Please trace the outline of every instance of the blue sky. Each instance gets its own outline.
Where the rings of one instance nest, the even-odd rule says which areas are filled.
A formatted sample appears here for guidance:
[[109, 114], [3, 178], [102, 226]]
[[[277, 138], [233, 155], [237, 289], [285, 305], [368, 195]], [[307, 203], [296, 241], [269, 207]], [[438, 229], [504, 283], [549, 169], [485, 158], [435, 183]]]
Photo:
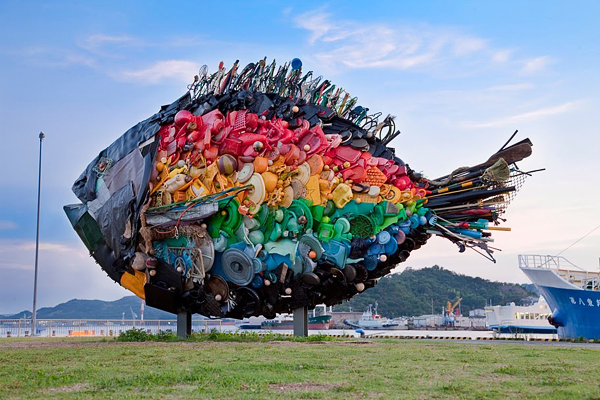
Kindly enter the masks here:
[[[31, 308], [33, 275], [37, 178], [38, 132], [45, 131], [43, 170], [39, 306], [47, 306], [76, 297], [114, 299], [129, 293], [107, 278], [89, 256], [65, 218], [61, 205], [77, 202], [69, 187], [94, 156], [130, 127], [184, 93], [195, 72], [204, 63], [214, 72], [219, 61], [249, 63], [266, 56], [283, 62], [299, 56], [306, 70], [314, 70], [359, 97], [361, 105], [396, 116], [401, 135], [393, 144], [401, 158], [433, 179], [459, 166], [478, 164], [498, 149], [516, 128], [520, 131], [517, 140], [529, 136], [534, 143], [534, 155], [520, 166], [525, 169], [547, 167], [547, 171], [530, 178], [506, 214], [513, 232], [496, 234], [498, 264], [492, 264], [474, 253], [458, 254], [452, 243], [434, 239], [402, 265], [419, 268], [436, 264], [463, 273], [495, 280], [528, 282], [517, 266], [517, 253], [556, 254], [600, 224], [597, 208], [600, 196], [598, 152], [600, 148], [599, 87], [600, 3], [588, 1], [567, 2], [395, 2], [354, 3], [343, 1], [290, 3], [276, 2], [167, 2], [34, 2], [4, 0], [0, 5], [0, 136], [3, 150], [0, 165], [0, 314]], [[597, 268], [600, 228], [563, 254], [582, 267]]]

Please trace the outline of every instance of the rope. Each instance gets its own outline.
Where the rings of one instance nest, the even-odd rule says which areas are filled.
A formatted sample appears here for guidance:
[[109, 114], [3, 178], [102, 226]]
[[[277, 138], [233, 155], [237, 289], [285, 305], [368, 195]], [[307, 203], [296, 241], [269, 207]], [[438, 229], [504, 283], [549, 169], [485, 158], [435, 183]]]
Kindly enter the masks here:
[[180, 215], [174, 227], [171, 229], [167, 231], [161, 231], [157, 229], [155, 229], [157, 233], [162, 234], [169, 234], [173, 232], [176, 232], [177, 234], [177, 229], [180, 223], [182, 218], [186, 213], [188, 211], [197, 205], [198, 204], [192, 204], [183, 211]]
[[[586, 234], [574, 242], [570, 245], [554, 256], [551, 257], [557, 257], [569, 249], [599, 228], [600, 228], [600, 224], [594, 228]], [[540, 267], [542, 267], [546, 265], [550, 262], [549, 258], [547, 261], [540, 265]], [[569, 263], [578, 268], [583, 270], [582, 268], [576, 265], [569, 262]]]
[[557, 254], [556, 257], [563, 253], [588, 236], [592, 233], [599, 228], [600, 228], [600, 224], [594, 228], [589, 232], [579, 239], [577, 240], [573, 243]]

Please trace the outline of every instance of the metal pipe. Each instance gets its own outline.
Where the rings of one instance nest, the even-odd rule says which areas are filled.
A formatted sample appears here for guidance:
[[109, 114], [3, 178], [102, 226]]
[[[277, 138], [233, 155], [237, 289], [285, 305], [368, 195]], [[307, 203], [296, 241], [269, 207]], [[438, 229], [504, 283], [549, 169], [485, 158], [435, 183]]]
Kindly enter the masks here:
[[36, 336], [36, 327], [37, 323], [36, 318], [37, 294], [38, 261], [39, 247], [40, 214], [41, 188], [42, 157], [42, 143], [45, 136], [44, 132], [40, 132], [39, 135], [40, 144], [39, 159], [38, 186], [37, 209], [37, 218], [36, 239], [35, 256], [34, 279], [33, 307], [32, 314], [32, 332], [31, 336]]

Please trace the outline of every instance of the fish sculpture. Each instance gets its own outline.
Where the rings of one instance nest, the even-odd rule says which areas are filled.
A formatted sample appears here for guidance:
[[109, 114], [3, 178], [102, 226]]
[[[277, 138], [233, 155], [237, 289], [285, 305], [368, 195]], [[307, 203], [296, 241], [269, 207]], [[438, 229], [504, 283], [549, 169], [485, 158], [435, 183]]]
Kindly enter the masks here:
[[531, 154], [532, 143], [527, 139], [502, 149], [480, 165], [456, 169], [446, 176], [430, 180], [401, 160], [389, 144], [398, 136], [393, 117], [372, 114], [347, 92], [310, 72], [303, 74], [299, 58], [280, 67], [263, 59], [240, 70], [237, 61], [229, 71], [221, 65], [213, 75], [204, 66], [183, 96], [131, 128], [95, 158], [76, 181], [72, 189], [82, 203], [65, 206], [66, 215], [95, 260], [109, 277], [153, 306], [172, 313], [189, 312], [206, 316], [239, 318], [262, 315], [268, 318], [302, 307], [338, 304], [369, 288], [428, 241], [433, 234], [454, 241], [461, 252], [470, 247], [493, 260], [492, 231], [497, 230], [502, 215], [529, 173], [521, 171], [515, 164]]

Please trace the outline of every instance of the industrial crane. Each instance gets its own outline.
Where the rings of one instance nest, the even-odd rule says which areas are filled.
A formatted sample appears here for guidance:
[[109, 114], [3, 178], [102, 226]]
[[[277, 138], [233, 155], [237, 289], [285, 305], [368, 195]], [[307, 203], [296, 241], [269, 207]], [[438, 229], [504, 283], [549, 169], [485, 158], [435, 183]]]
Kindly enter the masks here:
[[452, 306], [450, 301], [447, 302], [446, 307], [446, 315], [448, 316], [454, 313], [455, 308], [459, 305], [460, 301], [462, 301], [462, 298], [459, 298]]
[[450, 301], [447, 301], [445, 312], [445, 317], [444, 322], [446, 326], [454, 326], [454, 318], [453, 316], [455, 308], [459, 305], [462, 298], [460, 298], [453, 304], [452, 305]]

